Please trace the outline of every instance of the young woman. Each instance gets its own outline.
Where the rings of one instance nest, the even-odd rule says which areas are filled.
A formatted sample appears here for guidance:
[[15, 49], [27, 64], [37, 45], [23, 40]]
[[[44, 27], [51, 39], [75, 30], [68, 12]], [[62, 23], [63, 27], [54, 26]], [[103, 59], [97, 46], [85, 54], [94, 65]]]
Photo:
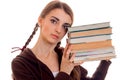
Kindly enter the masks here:
[[[73, 13], [70, 7], [65, 3], [58, 1], [51, 1], [51, 2], [47, 4], [47, 5], [43, 10], [40, 15], [38, 19], [38, 21], [35, 27], [33, 32], [30, 37], [25, 44], [21, 50], [22, 50], [21, 54], [20, 54], [13, 59], [12, 64], [13, 79], [16, 80], [104, 80], [107, 73], [108, 68], [111, 62], [109, 61], [102, 60], [96, 71], [91, 78], [89, 77], [87, 77], [87, 70], [85, 69], [81, 66], [79, 65], [83, 62], [77, 63], [73, 63], [74, 55], [76, 54], [73, 54], [71, 58], [69, 58], [69, 54], [71, 50], [70, 44], [68, 42], [65, 48], [61, 48], [60, 46], [60, 42], [67, 32], [67, 28], [72, 26], [73, 20]], [[38, 28], [40, 28], [40, 34], [38, 40], [33, 48], [27, 48], [27, 46], [33, 37]]]

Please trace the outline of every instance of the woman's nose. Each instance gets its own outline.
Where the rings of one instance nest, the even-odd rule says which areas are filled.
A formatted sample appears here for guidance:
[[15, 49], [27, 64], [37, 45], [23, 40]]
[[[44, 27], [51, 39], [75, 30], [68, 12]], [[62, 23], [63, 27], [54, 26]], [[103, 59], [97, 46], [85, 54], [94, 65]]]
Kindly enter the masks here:
[[62, 30], [62, 26], [60, 25], [56, 27], [56, 31], [59, 35], [60, 34]]

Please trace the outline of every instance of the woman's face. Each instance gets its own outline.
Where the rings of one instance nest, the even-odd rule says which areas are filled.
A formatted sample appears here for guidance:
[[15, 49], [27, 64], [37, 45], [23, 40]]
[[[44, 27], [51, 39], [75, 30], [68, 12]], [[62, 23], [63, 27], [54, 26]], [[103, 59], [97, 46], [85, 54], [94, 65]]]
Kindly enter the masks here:
[[70, 27], [72, 23], [71, 17], [67, 14], [61, 9], [56, 9], [52, 10], [49, 14], [47, 14], [45, 18], [40, 18], [38, 23], [40, 24], [41, 29], [40, 33], [42, 34], [40, 34], [44, 40], [48, 41], [50, 43], [55, 44], [59, 42], [60, 40], [61, 42], [61, 40], [65, 35], [67, 31], [67, 27]]

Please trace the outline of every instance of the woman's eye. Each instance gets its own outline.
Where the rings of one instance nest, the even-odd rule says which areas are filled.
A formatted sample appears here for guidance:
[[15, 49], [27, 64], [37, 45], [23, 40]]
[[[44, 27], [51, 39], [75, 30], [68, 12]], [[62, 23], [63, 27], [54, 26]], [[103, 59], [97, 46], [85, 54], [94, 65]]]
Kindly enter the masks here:
[[71, 27], [69, 26], [63, 26], [66, 32], [67, 30], [68, 32], [68, 27]]
[[67, 30], [68, 32], [68, 27], [70, 27], [70, 25], [63, 25], [63, 26], [66, 32]]
[[51, 23], [56, 24], [58, 22], [56, 20], [52, 19], [51, 20], [50, 19]]

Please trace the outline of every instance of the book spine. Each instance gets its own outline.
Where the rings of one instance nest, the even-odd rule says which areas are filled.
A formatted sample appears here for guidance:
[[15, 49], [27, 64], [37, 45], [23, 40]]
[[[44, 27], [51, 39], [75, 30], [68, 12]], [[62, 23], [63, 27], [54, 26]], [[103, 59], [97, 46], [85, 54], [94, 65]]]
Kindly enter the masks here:
[[[76, 52], [76, 56], [81, 56], [88, 55], [92, 55], [103, 54], [111, 52], [115, 53], [114, 48], [110, 47], [112, 48], [101, 49], [97, 49], [92, 51], [84, 52]], [[74, 53], [75, 53], [75, 52], [74, 51]]]
[[107, 40], [111, 39], [111, 35], [110, 37], [111, 34], [107, 34], [109, 35], [104, 35], [94, 36], [84, 37], [74, 38], [70, 38], [69, 37], [68, 42], [72, 44], [84, 43], [88, 42], [101, 41]]
[[[109, 50], [114, 50], [114, 46], [108, 46], [110, 47], [105, 47], [99, 48], [95, 49], [97, 48], [93, 49], [89, 49], [79, 50], [72, 50], [71, 53], [82, 53], [87, 52], [91, 52], [96, 51], [94, 52], [104, 50], [104, 51]], [[111, 42], [110, 44], [112, 45]]]
[[104, 60], [108, 58], [115, 58], [117, 56], [113, 53], [109, 53], [107, 54], [97, 55], [89, 56], [79, 57], [75, 57], [74, 60], [75, 63], [81, 61], [87, 61], [100, 60]]
[[70, 27], [68, 28], [68, 32], [72, 32], [80, 30], [86, 30], [99, 28], [110, 27], [110, 26], [109, 22], [102, 22], [104, 23], [99, 23], [86, 25], [78, 26]]
[[112, 28], [110, 26], [109, 28], [103, 29], [92, 30], [79, 32], [75, 32], [69, 33], [69, 37], [72, 38], [76, 38], [82, 36], [80, 37], [91, 36], [99, 35], [108, 34], [112, 34]]
[[113, 51], [109, 52], [103, 53], [97, 53], [93, 54], [95, 53], [91, 54], [92, 53], [88, 54], [76, 54], [75, 57], [82, 57], [93, 56], [97, 56], [106, 54], [113, 53], [115, 52]]
[[107, 47], [111, 47], [112, 45], [112, 44], [111, 40], [105, 40], [103, 41], [91, 42], [87, 43], [75, 44], [71, 44], [71, 49], [74, 50], [86, 50], [89, 49], [87, 50], [94, 49], [103, 48]]

